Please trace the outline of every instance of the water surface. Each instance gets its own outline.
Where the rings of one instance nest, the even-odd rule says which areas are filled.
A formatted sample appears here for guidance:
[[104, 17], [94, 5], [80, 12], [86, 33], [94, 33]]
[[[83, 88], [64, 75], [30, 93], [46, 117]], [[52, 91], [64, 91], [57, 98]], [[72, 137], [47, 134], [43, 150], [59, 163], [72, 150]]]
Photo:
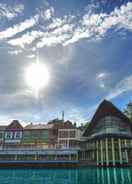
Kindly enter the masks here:
[[105, 169], [99, 168], [101, 169], [91, 168], [86, 168], [84, 169], [0, 169], [0, 184], [89, 184], [132, 184], [132, 168], [120, 168], [112, 169], [114, 168]]

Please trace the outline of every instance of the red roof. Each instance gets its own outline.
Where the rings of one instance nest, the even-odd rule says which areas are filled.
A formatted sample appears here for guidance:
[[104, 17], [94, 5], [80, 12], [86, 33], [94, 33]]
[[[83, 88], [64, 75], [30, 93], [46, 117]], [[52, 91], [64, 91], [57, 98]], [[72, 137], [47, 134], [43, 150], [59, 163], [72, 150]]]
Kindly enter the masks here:
[[19, 121], [17, 120], [13, 120], [6, 128], [6, 130], [23, 130], [23, 128]]
[[129, 119], [125, 116], [123, 112], [122, 112], [114, 105], [110, 102], [106, 100], [104, 100], [99, 106], [92, 119], [89, 125], [86, 129], [84, 133], [84, 137], [86, 133], [87, 135], [87, 131], [88, 132], [97, 124], [99, 120], [106, 116], [113, 116], [117, 117], [121, 119], [126, 123], [129, 123], [130, 127], [131, 125]]

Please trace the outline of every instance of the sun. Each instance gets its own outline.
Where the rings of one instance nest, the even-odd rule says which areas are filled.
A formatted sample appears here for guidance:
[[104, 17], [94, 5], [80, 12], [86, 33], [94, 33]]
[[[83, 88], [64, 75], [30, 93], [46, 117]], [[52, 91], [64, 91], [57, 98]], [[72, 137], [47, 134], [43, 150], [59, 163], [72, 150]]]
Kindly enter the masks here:
[[27, 85], [36, 93], [34, 94], [38, 94], [41, 89], [45, 87], [49, 84], [49, 79], [50, 77], [48, 67], [46, 65], [39, 63], [34, 63], [32, 64], [25, 69], [25, 78]]

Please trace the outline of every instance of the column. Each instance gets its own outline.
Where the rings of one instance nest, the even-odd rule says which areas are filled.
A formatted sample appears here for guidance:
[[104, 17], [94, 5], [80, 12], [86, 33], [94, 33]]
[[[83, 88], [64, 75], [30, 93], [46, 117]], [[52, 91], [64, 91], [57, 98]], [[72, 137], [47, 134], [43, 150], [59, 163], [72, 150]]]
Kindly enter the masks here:
[[85, 160], [85, 150], [83, 153], [83, 160]]
[[85, 149], [85, 160], [87, 160], [87, 151]]
[[17, 153], [15, 156], [15, 160], [17, 160]]
[[98, 141], [96, 141], [96, 153], [97, 165], [99, 165], [99, 159], [98, 146]]
[[106, 174], [107, 178], [107, 183], [110, 184], [111, 184], [111, 182], [110, 171], [108, 167], [106, 170], [107, 172], [107, 176]]
[[81, 153], [81, 160], [83, 160], [83, 150]]
[[35, 155], [35, 160], [37, 160], [37, 152]]
[[106, 154], [106, 165], [109, 166], [109, 162], [108, 151], [108, 139], [106, 137], [105, 142]]
[[126, 183], [125, 182], [124, 172], [122, 168], [121, 169], [121, 180], [122, 184]]
[[132, 147], [132, 139], [131, 141], [131, 149]]
[[131, 179], [130, 170], [127, 170], [128, 179], [131, 184]]
[[121, 145], [121, 141], [119, 137], [118, 142], [119, 148], [119, 152], [120, 164], [124, 163], [122, 162], [122, 158]]
[[97, 177], [96, 184], [100, 183], [100, 172], [99, 168], [96, 169], [97, 175]]
[[102, 140], [100, 141], [101, 147], [101, 164], [103, 167], [103, 144]]
[[102, 182], [100, 183], [104, 184], [105, 181], [103, 180], [105, 180], [104, 175], [104, 168], [101, 168], [101, 180]]
[[114, 142], [114, 138], [111, 139], [112, 145], [112, 154], [113, 166], [115, 166], [115, 151]]
[[127, 146], [127, 142], [125, 138], [125, 151], [126, 161], [128, 164], [128, 157]]
[[77, 152], [76, 156], [76, 160], [79, 160], [78, 154], [78, 150]]
[[92, 155], [94, 161], [95, 159], [95, 142], [92, 143], [92, 148], [93, 152]]
[[117, 179], [118, 181], [117, 177], [117, 173], [115, 167], [113, 170], [114, 180], [114, 184], [117, 184]]

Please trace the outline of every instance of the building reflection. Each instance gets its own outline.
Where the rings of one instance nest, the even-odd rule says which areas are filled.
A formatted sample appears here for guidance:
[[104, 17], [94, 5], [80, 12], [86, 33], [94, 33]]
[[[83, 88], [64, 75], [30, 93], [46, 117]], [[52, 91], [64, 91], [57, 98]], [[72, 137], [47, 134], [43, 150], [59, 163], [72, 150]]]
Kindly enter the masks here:
[[84, 168], [82, 169], [24, 169], [20, 169], [14, 170], [16, 169], [1, 170], [0, 173], [0, 179], [1, 183], [11, 183], [28, 184], [30, 183], [35, 184], [37, 183], [42, 184], [46, 183], [47, 184], [86, 184], [130, 184], [132, 183], [132, 169], [128, 168], [97, 168], [99, 169], [91, 168]]
[[132, 182], [132, 170], [127, 168], [100, 168], [99, 170], [99, 167], [96, 171], [97, 180], [96, 183], [98, 184], [102, 183], [103, 184], [107, 184], [105, 183], [110, 184], [131, 184]]
[[15, 170], [11, 169], [9, 170], [1, 170], [0, 173], [0, 179], [1, 183], [9, 183], [13, 184], [15, 183], [24, 184], [22, 183], [27, 184], [31, 183], [34, 184], [45, 184], [43, 183], [50, 184], [74, 184], [78, 184], [78, 170], [76, 169], [24, 169], [19, 169]]

